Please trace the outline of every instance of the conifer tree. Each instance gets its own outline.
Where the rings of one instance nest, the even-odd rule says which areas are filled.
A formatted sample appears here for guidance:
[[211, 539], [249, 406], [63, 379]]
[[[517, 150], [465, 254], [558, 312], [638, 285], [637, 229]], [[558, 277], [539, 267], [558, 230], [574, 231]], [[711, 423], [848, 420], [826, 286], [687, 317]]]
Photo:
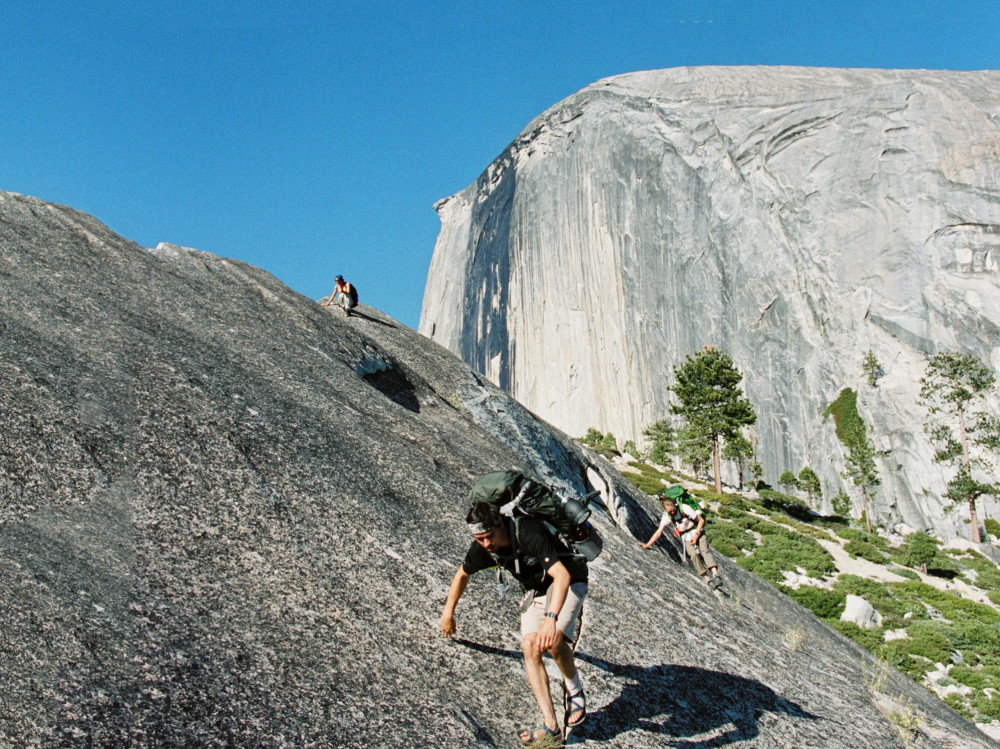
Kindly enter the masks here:
[[1000, 493], [999, 485], [976, 480], [972, 468], [992, 466], [987, 454], [1000, 448], [1000, 419], [986, 412], [986, 398], [994, 390], [996, 379], [992, 370], [973, 355], [943, 351], [932, 358], [921, 382], [921, 399], [928, 404], [931, 419], [924, 426], [937, 448], [935, 460], [955, 467], [956, 471], [944, 496], [956, 506], [967, 503], [974, 542], [981, 543], [981, 538], [975, 501], [981, 496]]
[[850, 449], [845, 460], [845, 474], [861, 489], [862, 495], [866, 532], [872, 533], [870, 515], [871, 517], [870, 499], [874, 499], [876, 488], [881, 482], [874, 460], [875, 450], [867, 435], [866, 427], [859, 414], [845, 424], [846, 441]]
[[733, 363], [730, 357], [710, 345], [693, 356], [687, 356], [683, 364], [674, 367], [675, 383], [672, 389], [679, 402], [672, 407], [672, 412], [682, 416], [691, 432], [708, 440], [712, 458], [715, 492], [721, 494], [721, 440], [726, 439], [735, 439], [742, 427], [752, 425], [756, 420], [756, 414], [739, 385], [742, 375]]
[[882, 367], [873, 350], [869, 350], [867, 353], [863, 362], [863, 369], [867, 376], [867, 381], [870, 386], [876, 387], [878, 379], [883, 373]]
[[646, 427], [643, 434], [650, 441], [650, 450], [649, 459], [654, 463], [662, 465], [666, 463], [668, 458], [676, 449], [676, 436], [674, 428], [668, 420], [662, 419]]
[[779, 475], [778, 483], [785, 487], [789, 487], [793, 490], [798, 487], [798, 480], [793, 472], [787, 469]]
[[799, 488], [807, 493], [808, 503], [812, 504], [814, 494], [821, 499], [822, 497], [821, 489], [822, 489], [820, 481], [815, 471], [808, 466], [804, 466], [801, 470], [798, 477], [798, 484]]

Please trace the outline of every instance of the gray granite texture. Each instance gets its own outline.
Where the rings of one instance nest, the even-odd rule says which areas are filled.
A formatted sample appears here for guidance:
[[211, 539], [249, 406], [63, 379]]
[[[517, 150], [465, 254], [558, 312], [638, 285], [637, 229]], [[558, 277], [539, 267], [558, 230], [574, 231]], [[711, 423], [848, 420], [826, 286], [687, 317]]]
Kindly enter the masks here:
[[364, 305], [351, 319], [302, 297], [256, 267], [169, 245], [145, 250], [75, 210], [0, 192], [0, 747], [503, 747], [516, 745], [513, 728], [537, 720], [518, 654], [515, 596], [499, 601], [489, 575], [476, 575], [458, 610], [459, 640], [444, 640], [437, 624], [448, 583], [469, 542], [462, 520], [465, 495], [478, 473], [521, 465], [579, 492], [596, 485], [605, 493], [595, 518], [607, 544], [595, 565], [578, 654], [592, 712], [575, 743], [597, 747], [903, 747], [889, 716], [895, 704], [909, 704], [922, 719], [916, 747], [988, 747], [991, 742], [927, 691], [894, 672], [875, 692], [864, 686], [872, 659], [765, 584], [724, 562], [730, 597], [716, 597], [663, 546], [644, 553], [633, 540], [651, 533], [655, 509], [613, 470], [479, 377], [446, 349]]
[[[708, 344], [724, 350], [745, 375], [745, 390], [760, 416], [756, 429], [765, 476], [774, 485], [781, 471], [811, 465], [822, 479], [827, 499], [845, 487], [860, 514], [861, 494], [843, 478], [843, 450], [823, 412], [844, 387], [854, 388], [875, 445], [883, 484], [873, 509], [880, 520], [969, 536], [964, 513], [943, 514], [941, 496], [950, 474], [935, 462], [923, 426], [927, 413], [916, 401], [927, 358], [942, 349], [972, 352], [1000, 372], [1000, 73], [744, 67], [671, 69], [618, 76], [596, 82], [542, 113], [467, 189], [436, 204], [442, 225], [429, 271], [419, 330], [446, 346], [537, 414], [576, 437], [592, 427], [640, 442], [645, 426], [667, 416], [672, 367]], [[876, 387], [867, 386], [861, 362], [873, 350], [886, 371]]]

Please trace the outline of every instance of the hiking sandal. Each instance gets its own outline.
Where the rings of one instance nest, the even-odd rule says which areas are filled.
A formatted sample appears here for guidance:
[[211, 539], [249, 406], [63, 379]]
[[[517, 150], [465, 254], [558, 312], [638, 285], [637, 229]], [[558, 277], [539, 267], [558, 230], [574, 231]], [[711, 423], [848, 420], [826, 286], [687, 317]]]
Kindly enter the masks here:
[[[583, 688], [581, 688], [578, 692], [568, 695], [566, 701], [567, 702], [564, 717], [564, 723], [567, 728], [572, 728], [578, 726], [583, 723], [586, 718], [586, 702]], [[570, 716], [575, 713], [580, 714], [576, 721], [571, 721]]]
[[537, 728], [532, 728], [528, 727], [517, 730], [518, 739], [526, 746], [530, 746], [537, 740], [546, 737], [550, 737], [562, 742], [562, 735], [560, 731], [551, 729], [544, 724]]

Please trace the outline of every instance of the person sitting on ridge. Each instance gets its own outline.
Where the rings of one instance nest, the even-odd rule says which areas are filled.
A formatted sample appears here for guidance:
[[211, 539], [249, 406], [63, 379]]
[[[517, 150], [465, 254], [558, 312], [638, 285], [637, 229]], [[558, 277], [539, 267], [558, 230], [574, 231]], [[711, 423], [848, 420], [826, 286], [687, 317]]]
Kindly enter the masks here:
[[526, 592], [521, 608], [521, 632], [525, 666], [528, 680], [543, 718], [543, 724], [536, 729], [526, 728], [517, 733], [525, 746], [545, 736], [562, 739], [554, 709], [543, 655], [548, 651], [563, 676], [567, 695], [564, 725], [569, 728], [580, 725], [586, 717], [585, 697], [571, 645], [576, 635], [577, 619], [588, 590], [588, 571], [586, 559], [572, 555], [561, 541], [546, 530], [542, 523], [531, 517], [508, 518], [501, 515], [496, 505], [486, 502], [476, 502], [469, 511], [465, 519], [474, 539], [452, 581], [440, 619], [440, 627], [445, 636], [450, 637], [457, 631], [453, 614], [472, 574], [485, 569], [501, 567], [519, 581]]
[[649, 549], [663, 533], [667, 526], [674, 524], [674, 535], [680, 537], [686, 554], [691, 560], [696, 572], [702, 577], [713, 590], [718, 590], [722, 584], [717, 565], [704, 534], [705, 515], [698, 505], [682, 487], [676, 486], [667, 489], [659, 496], [664, 512], [657, 530], [645, 544], [638, 544], [645, 549]]
[[350, 317], [352, 309], [358, 305], [358, 294], [353, 284], [346, 282], [342, 275], [335, 276], [335, 286], [331, 296], [320, 306], [328, 306], [339, 297], [338, 305], [344, 309], [346, 315]]

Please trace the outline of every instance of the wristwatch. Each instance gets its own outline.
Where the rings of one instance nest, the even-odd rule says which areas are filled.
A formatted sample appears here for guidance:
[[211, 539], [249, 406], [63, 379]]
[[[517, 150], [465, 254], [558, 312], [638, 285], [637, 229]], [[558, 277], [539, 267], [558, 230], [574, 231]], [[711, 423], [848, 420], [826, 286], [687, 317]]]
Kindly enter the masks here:
[[550, 611], [547, 611], [544, 616], [547, 618], [553, 619], [554, 620], [558, 619], [558, 613]]

